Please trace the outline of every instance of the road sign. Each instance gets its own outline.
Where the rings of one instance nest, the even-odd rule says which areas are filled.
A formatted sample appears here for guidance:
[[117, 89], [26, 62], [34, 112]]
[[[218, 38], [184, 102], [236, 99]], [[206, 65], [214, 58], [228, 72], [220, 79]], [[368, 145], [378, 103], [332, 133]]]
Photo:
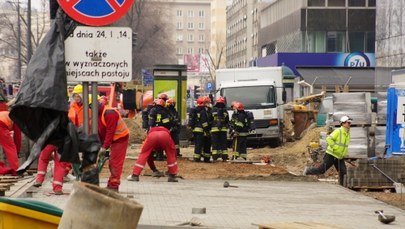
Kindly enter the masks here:
[[72, 35], [65, 40], [65, 62], [67, 78], [68, 81], [77, 82], [129, 82], [132, 78], [132, 30], [128, 27], [90, 27], [78, 26], [75, 30]]
[[79, 22], [86, 25], [97, 26], [101, 26], [110, 24], [116, 21], [124, 15], [125, 15], [135, 0], [58, 0], [59, 4], [66, 14], [68, 14], [70, 17]]
[[206, 88], [207, 86], [207, 91], [211, 91], [212, 89], [212, 83], [208, 82]]

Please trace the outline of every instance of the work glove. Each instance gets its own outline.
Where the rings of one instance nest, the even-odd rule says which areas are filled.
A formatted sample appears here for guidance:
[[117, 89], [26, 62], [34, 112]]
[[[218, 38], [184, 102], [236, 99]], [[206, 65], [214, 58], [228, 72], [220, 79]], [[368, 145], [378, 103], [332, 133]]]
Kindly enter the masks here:
[[109, 157], [109, 150], [108, 150], [103, 147], [101, 147], [98, 153], [97, 165], [100, 165], [101, 161], [105, 160], [104, 159]]

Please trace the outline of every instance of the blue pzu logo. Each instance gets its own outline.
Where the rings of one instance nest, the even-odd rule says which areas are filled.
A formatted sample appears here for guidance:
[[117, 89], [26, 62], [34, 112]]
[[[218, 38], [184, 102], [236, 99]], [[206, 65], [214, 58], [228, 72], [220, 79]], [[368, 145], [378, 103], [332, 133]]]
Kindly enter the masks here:
[[359, 52], [355, 52], [350, 54], [345, 58], [344, 65], [346, 67], [369, 67], [370, 65], [370, 61], [368, 57], [363, 53]]

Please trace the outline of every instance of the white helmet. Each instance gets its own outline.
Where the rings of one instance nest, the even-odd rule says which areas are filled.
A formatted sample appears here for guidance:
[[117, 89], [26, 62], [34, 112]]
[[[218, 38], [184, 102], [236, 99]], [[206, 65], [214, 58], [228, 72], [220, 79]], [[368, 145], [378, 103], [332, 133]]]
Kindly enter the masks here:
[[340, 120], [341, 123], [350, 122], [353, 120], [348, 116], [342, 116]]

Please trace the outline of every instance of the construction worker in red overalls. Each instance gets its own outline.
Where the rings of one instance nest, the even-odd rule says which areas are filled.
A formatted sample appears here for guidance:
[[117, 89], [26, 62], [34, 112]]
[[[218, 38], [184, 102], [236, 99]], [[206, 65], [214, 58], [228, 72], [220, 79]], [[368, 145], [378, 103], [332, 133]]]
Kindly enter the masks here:
[[[58, 148], [53, 145], [47, 145], [41, 152], [38, 161], [37, 175], [34, 184], [35, 187], [40, 187], [45, 179], [45, 177], [50, 159], [53, 153], [54, 163], [54, 168], [53, 181], [52, 185], [53, 187], [53, 191], [55, 195], [62, 195], [63, 193], [62, 189], [64, 178], [69, 172], [72, 167], [71, 163], [65, 162], [60, 162], [57, 152]], [[74, 88], [72, 92], [72, 96], [73, 100], [70, 105], [68, 116], [71, 121], [75, 126], [79, 128], [83, 128], [83, 99], [82, 95], [83, 91], [82, 85], [78, 84]], [[89, 109], [89, 117], [91, 117], [91, 109]]]
[[107, 184], [107, 188], [114, 191], [118, 192], [120, 183], [120, 179], [122, 174], [123, 165], [125, 158], [128, 145], [129, 137], [129, 130], [120, 115], [118, 111], [112, 108], [108, 108], [104, 103], [100, 103], [98, 113], [98, 133], [102, 146], [99, 152], [99, 155], [103, 155], [110, 148], [110, 155], [109, 164], [110, 176]]
[[176, 159], [176, 150], [175, 145], [170, 135], [170, 131], [166, 128], [162, 126], [154, 126], [156, 127], [151, 127], [143, 144], [141, 148], [141, 152], [138, 157], [137, 161], [135, 163], [132, 174], [127, 177], [127, 181], [139, 181], [139, 176], [143, 169], [147, 161], [153, 163], [154, 160], [150, 161], [152, 151], [157, 150], [162, 150], [166, 152], [168, 171], [168, 182], [178, 182], [176, 175], [178, 171], [178, 167]]
[[[0, 161], [0, 174], [6, 174], [10, 173], [12, 175], [17, 175], [16, 172], [19, 166], [18, 155], [19, 150], [20, 152], [21, 144], [21, 131], [17, 125], [10, 119], [9, 115], [9, 111], [0, 111], [0, 147], [2, 145], [5, 156], [6, 156], [9, 167], [5, 167], [3, 162]], [[11, 131], [14, 131], [12, 139], [11, 135]]]

